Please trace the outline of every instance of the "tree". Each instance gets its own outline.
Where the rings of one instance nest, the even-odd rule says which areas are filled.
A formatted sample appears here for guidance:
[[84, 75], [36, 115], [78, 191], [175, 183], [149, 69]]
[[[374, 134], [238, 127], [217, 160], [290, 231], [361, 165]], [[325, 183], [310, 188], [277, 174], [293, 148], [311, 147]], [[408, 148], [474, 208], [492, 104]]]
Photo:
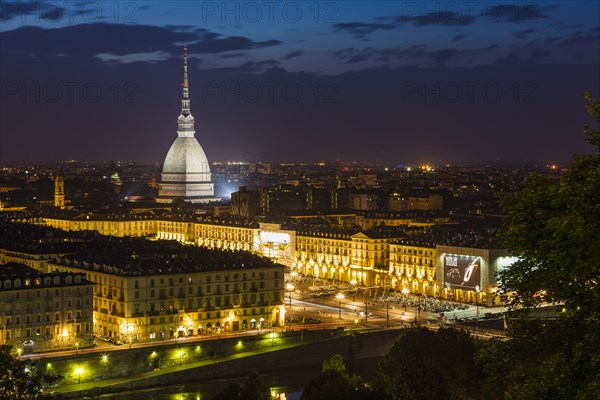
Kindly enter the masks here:
[[[502, 205], [506, 212], [506, 223], [500, 235], [501, 243], [520, 259], [501, 274], [502, 290], [516, 293], [510, 307], [521, 312], [521, 320], [512, 324], [507, 342], [496, 343], [482, 351], [478, 358], [481, 365], [489, 371], [490, 378], [506, 398], [517, 399], [543, 398], [548, 399], [600, 399], [600, 151], [600, 130], [587, 126], [584, 130], [588, 143], [596, 147], [594, 154], [577, 156], [563, 177], [558, 181], [535, 175], [522, 191], [503, 200]], [[564, 307], [557, 319], [537, 319], [531, 311], [544, 302], [560, 304]], [[600, 101], [586, 92], [586, 111], [600, 127]]]
[[265, 383], [261, 376], [257, 373], [253, 372], [247, 379], [244, 387], [241, 393], [241, 400], [269, 400], [272, 398], [269, 387]]
[[10, 354], [11, 346], [3, 345], [0, 348], [0, 398], [8, 400], [26, 399], [29, 400], [50, 400], [59, 399], [59, 396], [48, 393], [44, 393], [44, 387], [54, 385], [62, 379], [61, 375], [46, 373], [39, 364], [26, 360], [20, 360], [16, 359]]
[[423, 328], [403, 335], [383, 358], [379, 365], [375, 386], [381, 397], [388, 399], [436, 400], [480, 398], [482, 375], [479, 368], [475, 365], [474, 358], [478, 348], [472, 338], [467, 333], [447, 328], [443, 328], [436, 332]]
[[213, 397], [213, 400], [271, 400], [272, 396], [271, 397], [270, 389], [265, 383], [261, 376], [258, 373], [254, 372], [248, 376], [243, 386], [236, 383], [231, 384], [220, 393]]
[[334, 355], [328, 360], [323, 362], [321, 375], [309, 382], [303, 389], [301, 400], [362, 400], [372, 398], [372, 392], [366, 387], [362, 378], [355, 375], [351, 375], [346, 371], [346, 367], [340, 355]]

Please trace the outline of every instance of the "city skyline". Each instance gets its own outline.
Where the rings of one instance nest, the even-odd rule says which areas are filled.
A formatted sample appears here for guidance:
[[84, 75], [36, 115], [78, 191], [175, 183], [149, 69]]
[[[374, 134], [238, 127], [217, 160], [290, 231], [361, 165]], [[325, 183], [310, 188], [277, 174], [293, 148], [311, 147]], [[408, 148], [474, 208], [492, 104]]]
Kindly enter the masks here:
[[196, 120], [196, 135], [211, 162], [222, 160], [290, 162], [353, 161], [378, 164], [491, 162], [503, 165], [519, 163], [566, 164], [573, 154], [592, 151], [579, 132], [585, 123], [583, 91], [600, 92], [600, 73], [598, 5], [594, 2], [468, 3], [442, 1], [436, 2], [368, 3], [321, 2], [311, 3], [263, 3], [217, 2], [187, 3], [124, 2], [112, 4], [11, 2], [2, 4], [0, 36], [1, 61], [0, 162], [45, 162], [74, 159], [84, 161], [123, 160], [160, 163], [174, 138], [180, 94], [180, 53], [184, 43], [190, 48], [190, 94]]

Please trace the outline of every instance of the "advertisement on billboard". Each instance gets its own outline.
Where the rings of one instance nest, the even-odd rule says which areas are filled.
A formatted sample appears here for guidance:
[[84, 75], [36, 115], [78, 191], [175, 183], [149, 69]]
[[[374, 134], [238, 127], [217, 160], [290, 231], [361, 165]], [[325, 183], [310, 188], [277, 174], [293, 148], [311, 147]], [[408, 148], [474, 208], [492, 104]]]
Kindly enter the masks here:
[[482, 261], [481, 257], [457, 255], [450, 255], [446, 254], [444, 257], [444, 286], [447, 288], [471, 290], [475, 291], [479, 289], [481, 284], [480, 282]]
[[262, 247], [262, 252], [265, 256], [270, 257], [289, 257], [291, 250], [291, 238], [289, 234], [284, 232], [264, 231], [260, 231], [260, 243]]

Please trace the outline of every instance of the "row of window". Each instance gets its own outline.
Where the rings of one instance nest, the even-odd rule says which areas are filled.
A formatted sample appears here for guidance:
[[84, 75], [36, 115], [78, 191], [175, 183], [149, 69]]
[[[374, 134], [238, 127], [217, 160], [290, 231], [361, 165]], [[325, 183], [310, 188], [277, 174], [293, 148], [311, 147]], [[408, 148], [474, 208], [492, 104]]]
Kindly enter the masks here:
[[[51, 327], [45, 327], [44, 329], [40, 328], [35, 328], [35, 336], [31, 334], [34, 332], [31, 327], [26, 329], [23, 332], [19, 329], [14, 332], [10, 330], [0, 331], [0, 338], [2, 337], [2, 333], [4, 333], [4, 340], [21, 339], [34, 338], [38, 341], [42, 333], [43, 330], [45, 337], [44, 339], [52, 339], [53, 334], [52, 333], [53, 331]], [[76, 324], [76, 328], [75, 333], [79, 334], [80, 333], [84, 332], [88, 333], [91, 332], [91, 327], [89, 322], [84, 324]], [[54, 332], [54, 336], [61, 336], [60, 327], [56, 326]], [[21, 337], [21, 333], [25, 334]]]
[[[250, 304], [263, 303], [267, 300], [268, 293], [258, 293], [256, 294], [238, 296], [217, 296], [212, 298], [200, 299], [188, 299], [188, 308], [191, 309], [195, 308], [198, 309], [216, 307], [242, 306]], [[179, 302], [179, 307], [175, 308], [175, 301], [169, 301], [168, 303], [164, 302], [157, 303], [153, 302], [149, 303], [149, 312], [159, 312], [172, 311], [185, 308], [183, 302]], [[272, 292], [271, 297], [272, 301], [278, 303], [281, 299], [281, 292]], [[144, 311], [140, 304], [134, 304], [134, 313], [138, 313]]]
[[52, 293], [56, 296], [62, 297], [69, 296], [80, 296], [84, 293], [90, 293], [90, 287], [83, 288], [79, 287], [74, 290], [71, 288], [63, 288], [61, 293], [61, 289], [48, 289], [44, 290], [45, 296], [42, 296], [42, 290], [37, 290], [34, 297], [34, 291], [23, 291], [25, 292], [16, 291], [13, 293], [6, 294], [7, 298], [1, 297], [4, 301], [11, 301], [15, 299], [30, 299], [35, 297], [40, 298], [42, 297], [49, 298], [53, 297]]
[[[35, 323], [48, 323], [53, 322], [62, 321], [61, 313], [54, 313], [54, 320], [52, 320], [52, 314], [46, 312], [44, 320], [42, 314], [37, 314], [35, 317]], [[85, 319], [90, 318], [90, 313], [87, 309], [86, 311], [77, 311], [68, 311], [66, 314], [66, 319], [67, 321], [75, 319], [79, 320], [84, 316]], [[24, 316], [16, 316], [14, 319], [14, 324], [18, 326], [22, 324], [31, 324], [34, 319], [29, 315]], [[0, 327], [8, 327], [12, 326], [13, 318], [9, 316], [5, 316], [3, 322], [0, 318]]]
[[[175, 279], [177, 279], [178, 284], [184, 284], [185, 280], [183, 276], [176, 278], [171, 277], [169, 278], [161, 278], [156, 280], [154, 279], [149, 279], [148, 283], [150, 288], [154, 288], [158, 281], [162, 287], [167, 281], [169, 286], [175, 286]], [[249, 279], [246, 272], [242, 273], [224, 274], [214, 274], [214, 281], [220, 281], [222, 277], [225, 282], [228, 282], [232, 276], [232, 280], [241, 280], [245, 281]], [[251, 279], [265, 279], [266, 273], [262, 271], [257, 274], [256, 272], [251, 272], [250, 275]], [[205, 282], [211, 284], [213, 276], [208, 274], [203, 277]], [[140, 280], [134, 280], [134, 289], [140, 289]], [[279, 271], [273, 271], [273, 278], [279, 278]], [[187, 284], [192, 284], [193, 281], [192, 277], [187, 277]], [[202, 283], [202, 277], [199, 277], [197, 283]]]
[[[22, 307], [26, 312], [32, 310], [32, 303], [26, 303], [10, 301], [12, 298], [8, 301], [3, 301], [2, 304], [4, 305], [3, 309], [7, 311], [13, 309], [17, 311], [21, 311]], [[66, 299], [58, 300], [54, 300], [54, 308], [59, 309], [66, 303], [66, 307], [72, 307], [74, 303], [77, 308], [81, 308], [82, 304], [82, 299], [78, 297], [74, 298], [69, 298], [64, 301]], [[44, 307], [46, 309], [52, 309], [52, 301], [46, 301]], [[36, 304], [36, 310], [41, 310], [42, 306], [42, 303], [38, 302]], [[90, 306], [90, 297], [85, 298], [85, 304]]]
[[[29, 278], [22, 280], [18, 278], [14, 280], [5, 280], [3, 284], [4, 288], [21, 288], [22, 284], [26, 288], [34, 286], [40, 286], [42, 283], [42, 278], [29, 279]], [[54, 276], [53, 278], [49, 277], [43, 277], [43, 283], [45, 286], [56, 285], [62, 284], [60, 276]], [[67, 275], [64, 279], [64, 284], [81, 283], [82, 275], [74, 275], [76, 276]]]

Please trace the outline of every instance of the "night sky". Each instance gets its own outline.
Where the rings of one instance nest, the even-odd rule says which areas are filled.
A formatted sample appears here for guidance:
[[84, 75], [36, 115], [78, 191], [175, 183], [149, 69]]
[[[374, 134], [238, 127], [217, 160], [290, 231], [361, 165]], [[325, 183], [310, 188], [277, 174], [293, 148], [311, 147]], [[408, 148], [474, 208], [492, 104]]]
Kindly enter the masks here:
[[583, 93], [587, 90], [600, 97], [600, 1], [482, 2], [458, 1], [314, 2], [172, 2], [0, 2], [0, 162], [46, 162], [59, 160], [161, 162], [176, 135], [176, 119], [181, 109], [182, 45], [189, 46], [191, 110], [196, 119], [196, 134], [210, 161], [265, 161], [306, 162], [332, 160], [397, 164], [409, 162], [451, 163], [468, 162], [567, 164], [575, 153], [591, 151], [580, 131], [588, 120], [583, 111]]

